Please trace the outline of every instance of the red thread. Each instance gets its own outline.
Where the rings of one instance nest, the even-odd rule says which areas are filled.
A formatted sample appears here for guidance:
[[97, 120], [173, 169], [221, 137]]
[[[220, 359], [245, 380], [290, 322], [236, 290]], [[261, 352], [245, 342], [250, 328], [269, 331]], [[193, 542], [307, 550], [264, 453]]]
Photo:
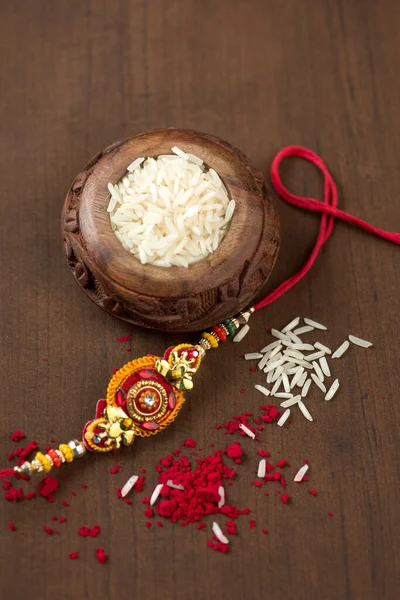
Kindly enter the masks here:
[[[327, 241], [333, 230], [335, 218], [339, 218], [368, 232], [379, 236], [396, 244], [400, 244], [400, 233], [384, 231], [348, 213], [337, 209], [337, 188], [323, 160], [312, 151], [300, 146], [288, 146], [280, 151], [273, 161], [271, 168], [271, 180], [276, 192], [286, 201], [294, 206], [314, 212], [322, 213], [319, 233], [312, 252], [300, 270], [282, 283], [262, 300], [255, 305], [255, 310], [259, 310], [276, 300], [300, 281], [307, 273], [314, 263], [323, 245]], [[316, 199], [299, 196], [292, 193], [283, 185], [279, 172], [280, 163], [285, 158], [294, 156], [307, 160], [319, 168], [324, 177], [324, 198], [322, 202]]]
[[2, 469], [4, 470], [0, 470], [0, 479], [6, 479], [15, 475], [15, 473], [13, 469]]

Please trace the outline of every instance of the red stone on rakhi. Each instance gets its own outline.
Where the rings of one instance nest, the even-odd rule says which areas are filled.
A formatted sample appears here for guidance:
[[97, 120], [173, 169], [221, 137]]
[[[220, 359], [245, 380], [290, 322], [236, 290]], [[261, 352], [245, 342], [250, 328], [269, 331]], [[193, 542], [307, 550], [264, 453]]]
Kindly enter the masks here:
[[142, 423], [142, 427], [147, 430], [156, 430], [160, 427], [159, 426], [156, 422], [152, 421], [154, 422], [146, 422]]
[[116, 397], [116, 401], [119, 406], [122, 407], [125, 405], [126, 398], [124, 390], [122, 388], [118, 388], [115, 397]]
[[155, 374], [151, 371], [144, 369], [142, 369], [138, 371], [138, 374], [141, 378], [146, 379], [152, 378], [154, 375]]
[[170, 391], [168, 395], [168, 405], [171, 410], [176, 406], [176, 397], [173, 391]]

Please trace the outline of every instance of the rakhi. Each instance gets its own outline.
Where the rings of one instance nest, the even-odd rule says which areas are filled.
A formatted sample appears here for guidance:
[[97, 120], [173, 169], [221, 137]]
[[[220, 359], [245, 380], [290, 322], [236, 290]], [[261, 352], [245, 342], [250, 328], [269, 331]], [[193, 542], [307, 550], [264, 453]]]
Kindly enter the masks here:
[[[339, 218], [396, 244], [400, 245], [400, 233], [387, 232], [377, 228], [358, 218], [337, 209], [337, 191], [335, 183], [321, 158], [311, 151], [298, 146], [289, 146], [278, 153], [271, 166], [271, 179], [276, 192], [286, 201], [292, 205], [322, 214], [319, 233], [311, 254], [301, 269], [254, 306], [247, 309], [204, 332], [196, 344], [185, 343], [169, 347], [162, 357], [148, 355], [129, 362], [114, 374], [108, 385], [106, 399], [98, 400], [94, 419], [86, 422], [80, 438], [50, 449], [46, 453], [38, 452], [34, 459], [14, 468], [0, 471], [0, 478], [43, 472], [47, 473], [54, 467], [59, 467], [85, 455], [89, 451], [106, 453], [117, 450], [122, 446], [131, 446], [136, 437], [149, 437], [158, 433], [174, 421], [185, 401], [185, 393], [193, 389], [193, 377], [198, 370], [208, 352], [217, 348], [231, 336], [238, 341], [247, 331], [237, 332], [242, 324], [246, 327], [252, 313], [270, 304], [291, 288], [303, 278], [312, 266], [321, 248], [332, 233], [335, 218]], [[279, 168], [282, 158], [296, 156], [306, 159], [318, 167], [324, 176], [324, 201], [297, 196], [289, 192], [280, 181]]]

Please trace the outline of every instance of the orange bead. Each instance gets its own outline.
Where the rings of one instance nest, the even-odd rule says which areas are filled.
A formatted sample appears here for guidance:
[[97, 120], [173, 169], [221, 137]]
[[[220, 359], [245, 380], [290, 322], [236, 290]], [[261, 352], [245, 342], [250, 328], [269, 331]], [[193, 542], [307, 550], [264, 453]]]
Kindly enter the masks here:
[[47, 453], [49, 455], [53, 462], [56, 467], [60, 467], [62, 463], [62, 462], [56, 451], [53, 449], [49, 449]]

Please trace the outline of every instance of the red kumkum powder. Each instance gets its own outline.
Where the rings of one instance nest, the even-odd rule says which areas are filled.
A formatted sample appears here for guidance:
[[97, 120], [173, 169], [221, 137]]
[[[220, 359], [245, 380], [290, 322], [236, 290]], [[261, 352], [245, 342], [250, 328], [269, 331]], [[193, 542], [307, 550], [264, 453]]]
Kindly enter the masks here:
[[[218, 490], [219, 486], [223, 486], [223, 481], [235, 479], [236, 471], [226, 466], [222, 460], [222, 451], [217, 451], [212, 454], [203, 458], [196, 459], [194, 470], [188, 457], [183, 455], [179, 460], [171, 456], [160, 459], [160, 464], [155, 467], [159, 474], [159, 482], [165, 484], [161, 491], [162, 500], [155, 507], [158, 515], [174, 523], [180, 522], [184, 526], [190, 523], [199, 522], [207, 515], [222, 513], [235, 520], [240, 515], [249, 513], [250, 509], [242, 509], [226, 504], [219, 509], [218, 504], [220, 497]], [[183, 486], [183, 490], [172, 488], [166, 485], [168, 480]], [[240, 446], [236, 445], [240, 450]]]
[[12, 433], [11, 438], [11, 439], [13, 442], [17, 442], [20, 440], [25, 438], [26, 437], [24, 433], [22, 431], [18, 430]]
[[97, 561], [102, 564], [106, 563], [108, 561], [108, 557], [103, 548], [96, 548], [95, 550]]
[[59, 485], [59, 481], [51, 476], [45, 476], [39, 483], [37, 487], [37, 491], [39, 495], [46, 498], [50, 502], [54, 501], [53, 495], [57, 490]]

